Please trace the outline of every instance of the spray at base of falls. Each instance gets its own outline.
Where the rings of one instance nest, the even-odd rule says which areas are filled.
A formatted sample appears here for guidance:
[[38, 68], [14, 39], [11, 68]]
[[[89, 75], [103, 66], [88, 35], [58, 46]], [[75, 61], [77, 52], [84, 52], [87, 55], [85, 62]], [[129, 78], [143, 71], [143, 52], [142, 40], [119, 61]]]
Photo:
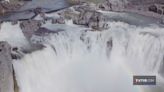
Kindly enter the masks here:
[[[28, 54], [21, 60], [17, 61], [13, 61], [17, 80], [20, 88], [20, 92], [141, 92], [144, 90], [140, 87], [136, 87], [132, 85], [132, 76], [136, 74], [148, 74], [159, 75], [159, 71], [162, 66], [160, 66], [163, 61], [164, 37], [163, 39], [164, 32], [162, 32], [163, 28], [154, 27], [150, 27], [142, 28], [133, 26], [119, 22], [113, 22], [108, 24], [112, 27], [108, 30], [101, 32], [82, 31], [80, 28], [78, 30], [70, 29], [64, 32], [60, 32], [59, 34], [50, 35], [50, 37], [45, 38], [44, 42], [47, 46], [45, 49]], [[108, 42], [112, 40], [112, 45], [108, 45]], [[15, 29], [14, 31], [19, 32]], [[15, 41], [18, 39], [16, 37]]]

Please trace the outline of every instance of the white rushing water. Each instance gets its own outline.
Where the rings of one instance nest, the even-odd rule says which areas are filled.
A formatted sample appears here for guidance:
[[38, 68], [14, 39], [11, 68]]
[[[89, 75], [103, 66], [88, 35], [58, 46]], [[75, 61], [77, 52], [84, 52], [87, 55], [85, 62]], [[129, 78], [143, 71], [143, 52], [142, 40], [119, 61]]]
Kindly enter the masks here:
[[[164, 82], [161, 76], [161, 68], [163, 63], [164, 49], [164, 28], [157, 27], [153, 26], [143, 28], [130, 25], [120, 22], [113, 22], [109, 24], [111, 29], [100, 32], [93, 32], [89, 31], [85, 32], [83, 28], [79, 28], [75, 26], [65, 27], [67, 31], [60, 32], [59, 34], [53, 34], [48, 37], [44, 37], [45, 41], [43, 42], [46, 46], [45, 49], [28, 54], [21, 60], [13, 61], [14, 67], [19, 88], [20, 88], [20, 92], [163, 92], [164, 90], [162, 88]], [[0, 40], [5, 40], [14, 46], [24, 46], [28, 44], [24, 38], [18, 26], [10, 26], [7, 22], [2, 25]], [[155, 86], [149, 87], [133, 86], [133, 75], [156, 75], [158, 80], [157, 85]], [[52, 29], [55, 25], [49, 25]]]

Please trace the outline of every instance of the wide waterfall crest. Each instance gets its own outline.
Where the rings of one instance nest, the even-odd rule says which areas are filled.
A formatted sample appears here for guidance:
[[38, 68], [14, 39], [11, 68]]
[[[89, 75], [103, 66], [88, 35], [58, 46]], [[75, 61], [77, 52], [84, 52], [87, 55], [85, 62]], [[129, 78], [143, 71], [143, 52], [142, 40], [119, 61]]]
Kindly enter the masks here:
[[[98, 31], [94, 32], [90, 31], [86, 31], [86, 29], [77, 28], [72, 28], [73, 26], [67, 28], [66, 31], [63, 31], [57, 34], [51, 34], [47, 37], [44, 37], [42, 42], [47, 47], [40, 51], [36, 51], [30, 54], [25, 55], [24, 59], [13, 61], [16, 74], [17, 81], [20, 88], [20, 92], [87, 92], [123, 92], [142, 92], [143, 88], [139, 87], [135, 87], [132, 85], [131, 76], [138, 74], [154, 74], [158, 76], [164, 75], [160, 72], [162, 68], [161, 63], [163, 63], [163, 59], [164, 53], [163, 51], [164, 47], [163, 36], [164, 32], [163, 31], [164, 29], [159, 27], [147, 27], [143, 28], [126, 24], [121, 22], [109, 22], [110, 29], [100, 32]], [[22, 34], [16, 26], [16, 30], [9, 30], [19, 32], [22, 38]], [[18, 39], [17, 36], [15, 39], [11, 39], [16, 41]], [[49, 27], [54, 27], [54, 25], [49, 25]], [[2, 40], [9, 40], [11, 43], [10, 39], [4, 39]], [[111, 86], [113, 85], [117, 85], [117, 87]], [[13, 43], [11, 44], [18, 45]], [[8, 33], [10, 32], [6, 31]], [[24, 46], [24, 44], [21, 45]], [[117, 83], [120, 82], [120, 84]]]

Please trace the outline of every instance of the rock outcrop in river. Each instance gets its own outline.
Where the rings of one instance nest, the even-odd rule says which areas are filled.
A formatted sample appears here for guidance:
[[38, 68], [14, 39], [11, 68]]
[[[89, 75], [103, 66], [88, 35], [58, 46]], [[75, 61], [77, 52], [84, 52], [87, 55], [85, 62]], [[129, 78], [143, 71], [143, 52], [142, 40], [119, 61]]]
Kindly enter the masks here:
[[101, 13], [97, 11], [97, 7], [96, 4], [92, 3], [85, 3], [80, 5], [79, 5], [71, 7], [71, 8], [63, 10], [64, 11], [59, 12], [59, 15], [65, 18], [66, 19], [72, 19], [74, 24], [79, 25], [83, 25], [87, 27], [91, 28], [95, 30], [101, 30], [108, 29], [108, 27], [107, 20], [108, 20], [106, 16], [105, 16]]
[[27, 39], [30, 39], [34, 33], [36, 31], [40, 28], [41, 24], [41, 22], [36, 20], [26, 20], [28, 21], [24, 21], [20, 23], [20, 27], [22, 30], [22, 31]]
[[95, 11], [85, 10], [84, 11], [80, 13], [80, 14], [77, 18], [73, 20], [74, 24], [80, 25], [84, 25], [96, 30], [99, 30], [108, 29], [108, 24], [104, 21], [106, 21], [105, 15], [104, 17], [103, 14], [99, 12]]

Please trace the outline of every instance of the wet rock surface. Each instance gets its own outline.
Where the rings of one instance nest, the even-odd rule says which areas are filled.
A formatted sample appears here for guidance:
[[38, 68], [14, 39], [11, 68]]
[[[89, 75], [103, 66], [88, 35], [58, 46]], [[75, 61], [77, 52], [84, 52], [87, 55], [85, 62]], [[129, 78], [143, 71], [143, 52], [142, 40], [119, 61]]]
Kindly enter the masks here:
[[111, 11], [112, 9], [112, 5], [109, 0], [105, 0], [105, 2], [98, 4], [98, 8], [102, 9], [100, 10]]
[[75, 10], [72, 6], [71, 8], [66, 9], [58, 13], [61, 17], [65, 17], [63, 18], [70, 20], [68, 19], [73, 19], [79, 15], [80, 13], [76, 11]]
[[13, 83], [13, 73], [12, 64], [11, 49], [10, 45], [6, 42], [0, 42], [0, 92], [14, 92]]
[[79, 16], [75, 19], [73, 21], [74, 24], [80, 25], [84, 25], [93, 29], [97, 30], [101, 30], [108, 29], [108, 23], [107, 25], [106, 21], [107, 23], [106, 18], [102, 13], [95, 11], [86, 10], [82, 12], [81, 12]]
[[16, 11], [25, 3], [21, 2], [18, 2], [10, 3], [6, 1], [2, 1], [4, 2], [0, 1], [0, 16], [4, 16], [8, 13], [11, 12]]
[[17, 47], [12, 47], [11, 54], [11, 56], [13, 60], [17, 60], [23, 58], [24, 57], [24, 53]]
[[107, 56], [109, 57], [112, 49], [113, 47], [113, 40], [111, 39], [110, 38], [108, 42], [107, 40], [106, 47], [107, 47], [106, 52]]
[[151, 5], [150, 7], [149, 5], [149, 11], [156, 12], [156, 14], [158, 9], [155, 5]]
[[[73, 20], [73, 23], [77, 25], [83, 25], [87, 27], [92, 28], [94, 30], [101, 30], [108, 29], [108, 25], [107, 23], [108, 19], [101, 13], [97, 11], [97, 7], [96, 4], [92, 3], [82, 3], [84, 4], [74, 6], [72, 7], [59, 12], [58, 14], [62, 17], [66, 19], [71, 20], [69, 19]], [[52, 22], [55, 23], [57, 22]]]
[[23, 33], [27, 39], [30, 39], [34, 33], [36, 31], [40, 28], [41, 24], [41, 22], [37, 20], [26, 20], [28, 21], [24, 21], [20, 23], [20, 28], [21, 28]]
[[18, 24], [18, 21], [12, 21], [11, 24], [14, 25]]
[[52, 20], [52, 24], [65, 24], [65, 19], [62, 17], [58, 18], [55, 19], [54, 17]]
[[105, 0], [107, 1], [98, 4], [98, 8], [105, 11], [123, 12], [133, 13], [143, 15], [149, 17], [150, 17], [158, 19], [162, 19], [160, 18], [164, 17], [164, 1], [162, 0], [139, 0], [141, 1], [133, 0], [122, 0], [118, 1], [120, 0], [114, 2], [113, 0]]
[[[47, 28], [43, 27], [41, 27], [40, 22], [32, 20], [31, 19], [29, 23], [29, 21], [25, 21], [21, 24], [19, 25], [22, 26], [23, 24], [22, 31], [23, 33], [27, 39], [29, 43], [30, 47], [31, 48], [25, 49], [24, 49], [19, 52], [15, 49], [13, 49], [16, 53], [13, 55], [11, 56], [15, 59], [19, 59], [23, 57], [23, 54], [32, 53], [32, 52], [44, 49], [45, 47], [43, 43], [44, 41], [44, 37], [46, 37], [51, 34], [57, 34], [57, 33], [65, 30], [60, 29], [55, 30], [51, 30]], [[34, 22], [31, 22], [32, 21]]]
[[148, 8], [149, 11], [152, 12], [162, 15], [164, 15], [164, 4], [152, 4], [154, 5], [150, 5]]
[[160, 67], [158, 71], [161, 76], [164, 77], [164, 56], [163, 59], [161, 63], [160, 62]]
[[87, 3], [84, 3], [80, 5], [79, 5], [72, 7], [76, 10], [74, 11], [82, 12], [88, 10], [92, 11], [97, 10], [97, 5], [93, 3], [89, 2], [85, 2]]
[[32, 47], [28, 49], [24, 49], [21, 51], [25, 54], [33, 53], [33, 52], [44, 49], [46, 47], [42, 44], [38, 43], [32, 43], [31, 41], [30, 47]]
[[39, 36], [46, 36], [50, 34], [58, 33], [59, 32], [63, 31], [65, 30], [59, 29], [55, 31], [48, 29], [44, 27], [40, 27], [37, 31], [34, 32], [34, 35]]
[[76, 19], [82, 12], [89, 11], [96, 11], [97, 7], [96, 4], [92, 3], [81, 3], [81, 4], [68, 8], [58, 12], [58, 14], [62, 17], [66, 19]]

